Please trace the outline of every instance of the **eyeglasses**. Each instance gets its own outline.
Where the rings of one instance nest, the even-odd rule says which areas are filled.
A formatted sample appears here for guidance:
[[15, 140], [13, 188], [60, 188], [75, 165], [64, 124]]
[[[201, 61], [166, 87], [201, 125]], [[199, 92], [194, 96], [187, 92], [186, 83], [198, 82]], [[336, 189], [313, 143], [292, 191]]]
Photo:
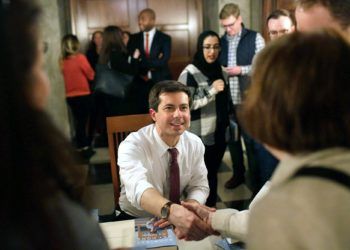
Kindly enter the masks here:
[[221, 49], [220, 45], [204, 45], [203, 48], [203, 50], [208, 51], [210, 51], [212, 49], [215, 51], [219, 51]]
[[268, 32], [270, 36], [275, 36], [287, 34], [289, 31], [288, 29], [281, 29], [283, 30], [280, 30], [276, 31], [278, 30], [273, 30]]
[[226, 25], [222, 25], [222, 28], [227, 29], [228, 28], [232, 28], [236, 23], [238, 19], [237, 18], [234, 22]]

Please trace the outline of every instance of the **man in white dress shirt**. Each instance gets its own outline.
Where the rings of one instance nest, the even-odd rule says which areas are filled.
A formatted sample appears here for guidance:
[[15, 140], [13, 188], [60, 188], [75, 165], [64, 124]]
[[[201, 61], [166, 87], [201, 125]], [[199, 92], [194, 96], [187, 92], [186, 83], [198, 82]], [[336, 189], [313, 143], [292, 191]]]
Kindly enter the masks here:
[[178, 153], [177, 159], [180, 179], [179, 188], [182, 199], [189, 202], [202, 204], [206, 201], [209, 191], [206, 168], [204, 162], [204, 146], [199, 137], [185, 130], [190, 126], [190, 93], [186, 86], [175, 81], [164, 81], [156, 84], [151, 90], [149, 98], [150, 114], [155, 123], [142, 128], [138, 131], [130, 134], [121, 144], [118, 151], [118, 165], [120, 166], [121, 192], [119, 204], [121, 209], [128, 215], [135, 217], [155, 216], [161, 219], [155, 224], [162, 227], [169, 224], [174, 224], [177, 238], [184, 239], [200, 239], [206, 237], [209, 232], [198, 230], [206, 224], [196, 215], [179, 204], [173, 203], [169, 199], [171, 186], [170, 175], [170, 155], [168, 150], [175, 147]]

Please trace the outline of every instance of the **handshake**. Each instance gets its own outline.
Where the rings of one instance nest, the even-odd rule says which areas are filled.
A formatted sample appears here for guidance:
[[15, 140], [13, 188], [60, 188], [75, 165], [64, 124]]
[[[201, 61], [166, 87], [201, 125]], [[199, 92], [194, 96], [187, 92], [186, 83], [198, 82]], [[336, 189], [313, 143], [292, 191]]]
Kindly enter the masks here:
[[212, 228], [211, 223], [212, 216], [216, 209], [212, 208], [202, 205], [197, 202], [193, 200], [188, 201], [182, 201], [181, 205], [177, 204], [172, 204], [170, 208], [170, 213], [168, 219], [161, 219], [154, 223], [154, 226], [162, 228], [170, 225], [174, 225], [174, 232], [178, 239], [191, 240], [201, 240], [210, 235], [220, 235]]

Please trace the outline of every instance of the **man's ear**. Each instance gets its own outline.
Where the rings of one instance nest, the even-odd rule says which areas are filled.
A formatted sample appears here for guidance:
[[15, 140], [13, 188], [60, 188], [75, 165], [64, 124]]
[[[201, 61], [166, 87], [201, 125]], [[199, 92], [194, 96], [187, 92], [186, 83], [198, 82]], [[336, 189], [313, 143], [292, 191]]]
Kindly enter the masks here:
[[153, 121], [156, 122], [156, 117], [155, 117], [157, 112], [153, 109], [151, 107], [149, 110], [149, 113]]

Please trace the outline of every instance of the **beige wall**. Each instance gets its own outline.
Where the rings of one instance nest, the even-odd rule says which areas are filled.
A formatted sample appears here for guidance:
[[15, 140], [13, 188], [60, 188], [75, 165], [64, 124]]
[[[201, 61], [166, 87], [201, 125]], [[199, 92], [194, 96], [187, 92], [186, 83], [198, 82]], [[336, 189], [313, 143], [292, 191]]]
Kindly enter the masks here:
[[38, 3], [42, 6], [44, 13], [41, 22], [41, 28], [43, 40], [48, 44], [48, 50], [45, 55], [45, 69], [47, 72], [51, 85], [51, 94], [50, 96], [47, 110], [57, 125], [66, 135], [70, 134], [66, 104], [65, 100], [64, 85], [63, 79], [59, 69], [58, 62], [60, 54], [60, 50], [61, 28], [62, 24], [60, 24], [58, 1], [48, 0], [38, 0]]

